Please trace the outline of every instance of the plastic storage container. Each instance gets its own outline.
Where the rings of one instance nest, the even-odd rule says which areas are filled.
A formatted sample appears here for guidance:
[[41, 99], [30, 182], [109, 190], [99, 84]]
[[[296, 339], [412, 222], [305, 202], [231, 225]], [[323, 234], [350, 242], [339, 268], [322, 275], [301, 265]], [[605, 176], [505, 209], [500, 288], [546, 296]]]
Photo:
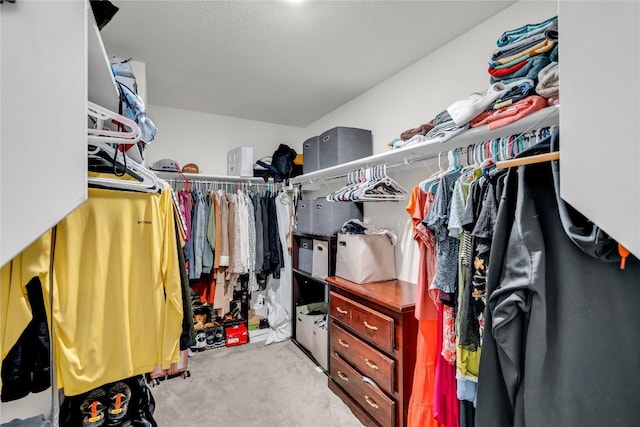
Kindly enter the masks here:
[[241, 146], [227, 152], [227, 174], [230, 176], [236, 176], [253, 177], [253, 147]]
[[370, 130], [346, 127], [336, 127], [325, 132], [319, 136], [319, 168], [322, 169], [373, 155], [373, 147], [372, 134]]

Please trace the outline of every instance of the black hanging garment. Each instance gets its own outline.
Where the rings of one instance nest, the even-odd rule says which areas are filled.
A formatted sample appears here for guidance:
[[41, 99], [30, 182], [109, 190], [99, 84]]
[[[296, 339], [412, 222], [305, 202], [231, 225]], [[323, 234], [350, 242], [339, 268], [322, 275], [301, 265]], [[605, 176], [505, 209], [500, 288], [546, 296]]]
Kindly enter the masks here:
[[31, 393], [37, 393], [45, 390], [51, 386], [50, 353], [50, 339], [40, 279], [35, 277], [26, 285], [28, 299], [31, 306], [33, 318], [2, 362], [2, 384], [1, 401], [5, 402], [20, 399]]
[[[558, 166], [556, 162], [522, 166], [510, 169], [499, 209], [491, 251], [487, 282], [487, 305], [478, 390], [476, 421], [478, 427], [526, 426], [531, 427], [555, 426], [570, 427], [624, 427], [637, 425], [638, 411], [633, 403], [640, 377], [637, 367], [640, 362], [640, 342], [637, 331], [640, 324], [640, 261], [630, 256], [625, 269], [621, 269], [617, 249], [617, 243], [561, 200], [556, 191], [559, 181]], [[551, 137], [533, 147], [529, 154], [549, 152], [550, 144], [557, 145], [558, 134], [554, 132]]]

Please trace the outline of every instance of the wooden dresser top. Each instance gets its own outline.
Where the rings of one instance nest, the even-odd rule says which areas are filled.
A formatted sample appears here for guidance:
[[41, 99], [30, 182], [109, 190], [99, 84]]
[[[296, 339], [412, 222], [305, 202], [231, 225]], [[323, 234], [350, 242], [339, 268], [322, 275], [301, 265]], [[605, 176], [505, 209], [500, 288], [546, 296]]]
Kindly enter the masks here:
[[326, 279], [331, 285], [343, 290], [371, 301], [400, 313], [414, 310], [416, 299], [416, 285], [400, 280], [396, 280], [358, 284], [335, 276], [331, 276]]

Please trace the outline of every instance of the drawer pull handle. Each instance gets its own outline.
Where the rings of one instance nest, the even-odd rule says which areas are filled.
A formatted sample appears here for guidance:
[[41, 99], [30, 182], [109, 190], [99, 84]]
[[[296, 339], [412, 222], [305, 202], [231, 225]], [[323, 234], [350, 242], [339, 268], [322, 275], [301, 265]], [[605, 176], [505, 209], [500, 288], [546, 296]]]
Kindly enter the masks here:
[[343, 315], [348, 313], [348, 311], [346, 310], [342, 310], [340, 307], [336, 307], [336, 309], [340, 314], [344, 314]]
[[379, 330], [377, 326], [369, 325], [367, 321], [363, 321], [364, 326], [369, 329], [375, 331]]
[[368, 396], [365, 395], [364, 397], [366, 402], [372, 407], [376, 409], [379, 409], [379, 405], [372, 399]]
[[340, 371], [337, 371], [337, 375], [340, 376], [338, 377], [344, 381], [348, 382], [349, 380], [349, 378]]
[[338, 339], [339, 344], [344, 347], [347, 348], [351, 347], [348, 345], [350, 344], [348, 344], [344, 341], [342, 339]]
[[375, 370], [379, 370], [379, 367], [368, 359], [365, 358], [365, 364], [371, 368]]

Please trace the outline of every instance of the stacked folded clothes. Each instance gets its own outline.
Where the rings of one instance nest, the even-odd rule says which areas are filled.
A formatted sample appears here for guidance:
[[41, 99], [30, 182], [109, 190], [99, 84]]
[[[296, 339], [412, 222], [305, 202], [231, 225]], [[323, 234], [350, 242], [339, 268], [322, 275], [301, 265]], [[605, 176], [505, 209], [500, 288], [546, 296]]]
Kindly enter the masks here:
[[539, 72], [538, 79], [538, 83], [535, 89], [538, 94], [546, 98], [559, 97], [559, 68], [557, 62], [552, 62]]
[[554, 16], [542, 22], [526, 25], [503, 33], [496, 42], [497, 47], [489, 59], [490, 86], [483, 92], [472, 93], [468, 98], [456, 101], [427, 123], [401, 133], [400, 138], [396, 138], [387, 144], [390, 148], [395, 149], [425, 142], [445, 142], [473, 127], [487, 125], [490, 130], [508, 125], [548, 106], [559, 104], [558, 39], [558, 17]]
[[485, 111], [474, 118], [470, 123], [470, 127], [475, 127], [487, 124], [489, 130], [496, 129], [508, 125], [548, 106], [547, 99], [537, 95], [531, 95], [516, 102], [492, 111]]
[[506, 106], [510, 105], [536, 93], [536, 87], [533, 80], [529, 79], [520, 79], [509, 84], [509, 88], [500, 98], [496, 99], [488, 109], [489, 110], [496, 110]]
[[504, 32], [497, 41], [497, 48], [490, 57], [489, 64], [490, 83], [500, 82], [507, 84], [523, 79], [528, 79], [537, 82], [539, 72], [553, 61], [557, 61], [558, 51], [558, 21], [557, 16], [536, 24], [528, 24], [518, 28]]
[[406, 141], [418, 135], [422, 135], [423, 136], [427, 134], [434, 126], [433, 121], [423, 124], [419, 127], [402, 132], [399, 139]]

